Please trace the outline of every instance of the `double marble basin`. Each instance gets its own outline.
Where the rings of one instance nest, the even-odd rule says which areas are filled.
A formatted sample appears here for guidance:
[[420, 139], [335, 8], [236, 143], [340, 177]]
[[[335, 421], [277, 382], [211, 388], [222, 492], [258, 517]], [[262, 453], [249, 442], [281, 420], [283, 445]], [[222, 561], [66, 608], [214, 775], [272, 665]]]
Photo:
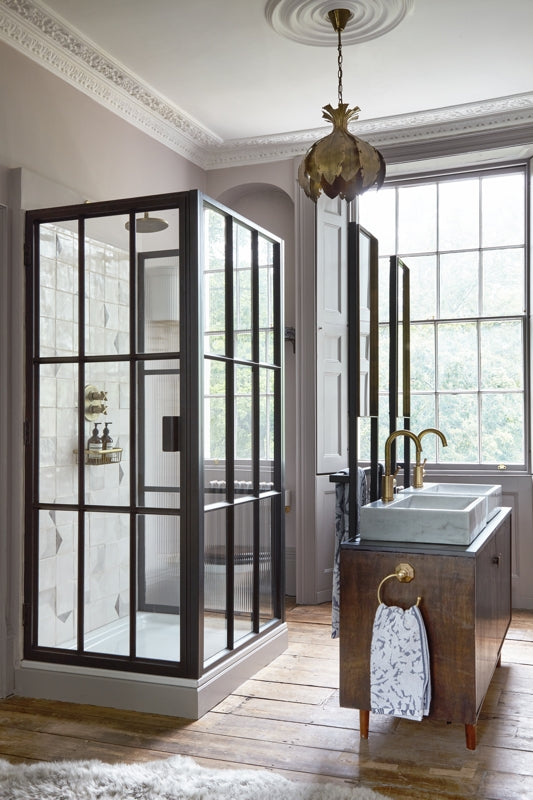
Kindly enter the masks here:
[[379, 500], [360, 508], [360, 537], [367, 540], [462, 545], [469, 545], [496, 514], [501, 506], [502, 490], [500, 485], [445, 483], [426, 483], [422, 489], [409, 488], [398, 493], [393, 501], [386, 503]]

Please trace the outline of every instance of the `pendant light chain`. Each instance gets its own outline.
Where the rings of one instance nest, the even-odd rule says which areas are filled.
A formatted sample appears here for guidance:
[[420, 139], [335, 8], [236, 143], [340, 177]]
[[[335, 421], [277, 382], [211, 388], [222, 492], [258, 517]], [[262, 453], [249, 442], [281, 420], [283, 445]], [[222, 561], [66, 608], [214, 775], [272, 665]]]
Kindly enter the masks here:
[[339, 26], [338, 31], [338, 99], [339, 107], [342, 103], [342, 96], [343, 86], [342, 82], [343, 76], [342, 66], [343, 60], [342, 51], [341, 34], [341, 30]]

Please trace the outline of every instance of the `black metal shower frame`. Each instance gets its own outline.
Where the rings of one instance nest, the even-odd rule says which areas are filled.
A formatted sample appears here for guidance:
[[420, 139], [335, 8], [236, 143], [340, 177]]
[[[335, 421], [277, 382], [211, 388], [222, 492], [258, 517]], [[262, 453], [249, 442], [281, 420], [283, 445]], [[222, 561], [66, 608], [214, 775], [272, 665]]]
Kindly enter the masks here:
[[[198, 679], [206, 670], [203, 654], [203, 559], [204, 499], [202, 433], [203, 383], [202, 298], [200, 284], [203, 253], [202, 213], [206, 203], [254, 229], [253, 224], [197, 191], [190, 191], [28, 211], [26, 215], [24, 258], [26, 277], [26, 323], [25, 484], [24, 599], [23, 607], [24, 657], [28, 660]], [[180, 409], [199, 409], [187, 416], [187, 424], [180, 424], [180, 474], [189, 476], [180, 492], [180, 509], [141, 507], [132, 502], [137, 481], [137, 412], [130, 417], [130, 505], [102, 506], [85, 503], [85, 459], [78, 459], [78, 504], [40, 503], [38, 444], [39, 416], [39, 372], [41, 365], [71, 363], [78, 367], [78, 452], [84, 451], [84, 392], [86, 363], [127, 362], [130, 368], [130, 407], [137, 409], [137, 369], [141, 362], [180, 359]], [[130, 514], [130, 652], [136, 652], [136, 612], [138, 579], [137, 548], [137, 520], [140, 515], [153, 514], [179, 516], [181, 564], [185, 565], [180, 582], [181, 623], [180, 628], [180, 662], [173, 663], [154, 659], [86, 652], [80, 646], [84, 639], [85, 517], [86, 511]], [[85, 222], [96, 217], [130, 215], [130, 353], [107, 356], [85, 354]], [[136, 291], [138, 275], [135, 221], [137, 213], [167, 210], [178, 209], [180, 264], [179, 276], [180, 351], [168, 353], [140, 353], [137, 341], [138, 315]], [[78, 512], [77, 634], [78, 649], [70, 651], [61, 648], [38, 645], [38, 615], [39, 511], [48, 510]], [[68, 222], [78, 223], [78, 356], [41, 357], [39, 338], [39, 229], [42, 224]], [[254, 528], [257, 540], [259, 500], [271, 496], [274, 524], [272, 528], [273, 620], [260, 628], [258, 605], [259, 547], [254, 547], [254, 611], [253, 638], [261, 637], [284, 621], [283, 437], [282, 302], [281, 242], [266, 231], [260, 231], [274, 243], [275, 261], [275, 365], [260, 365], [272, 367], [275, 375], [275, 490], [259, 497], [259, 481], [254, 481], [257, 509]], [[227, 620], [233, 620], [233, 546], [230, 534], [227, 544]], [[235, 645], [231, 623], [228, 627], [228, 651], [209, 662], [209, 668], [227, 659], [232, 653], [249, 644], [249, 636]], [[228, 531], [232, 531], [234, 494], [227, 497]], [[227, 434], [232, 433], [232, 417], [227, 413]], [[226, 308], [232, 303], [227, 289]], [[227, 399], [233, 395], [226, 387]], [[233, 457], [227, 461], [232, 470]]]

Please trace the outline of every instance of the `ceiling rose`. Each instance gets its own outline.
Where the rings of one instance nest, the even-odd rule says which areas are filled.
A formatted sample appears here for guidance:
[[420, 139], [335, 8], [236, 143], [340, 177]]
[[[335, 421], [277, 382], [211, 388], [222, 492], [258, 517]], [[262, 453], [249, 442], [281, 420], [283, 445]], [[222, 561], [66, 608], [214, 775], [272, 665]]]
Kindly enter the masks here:
[[[266, 18], [276, 32], [285, 37], [303, 44], [317, 46], [333, 46], [337, 44], [337, 37], [328, 18], [328, 12], [339, 7], [339, 0], [268, 0], [265, 9]], [[343, 43], [349, 45], [378, 38], [395, 28], [413, 8], [415, 0], [342, 0], [342, 7], [349, 10], [353, 15], [349, 28], [343, 36]]]

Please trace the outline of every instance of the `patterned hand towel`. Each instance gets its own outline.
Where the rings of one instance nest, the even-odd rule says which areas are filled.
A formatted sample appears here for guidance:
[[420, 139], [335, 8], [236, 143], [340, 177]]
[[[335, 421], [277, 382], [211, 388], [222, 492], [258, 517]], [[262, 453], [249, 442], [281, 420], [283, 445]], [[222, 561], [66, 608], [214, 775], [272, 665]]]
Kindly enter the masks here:
[[426, 631], [420, 610], [416, 605], [406, 610], [381, 603], [376, 612], [373, 628], [371, 648], [370, 671], [371, 712], [418, 720], [429, 713], [431, 693], [429, 654]]

